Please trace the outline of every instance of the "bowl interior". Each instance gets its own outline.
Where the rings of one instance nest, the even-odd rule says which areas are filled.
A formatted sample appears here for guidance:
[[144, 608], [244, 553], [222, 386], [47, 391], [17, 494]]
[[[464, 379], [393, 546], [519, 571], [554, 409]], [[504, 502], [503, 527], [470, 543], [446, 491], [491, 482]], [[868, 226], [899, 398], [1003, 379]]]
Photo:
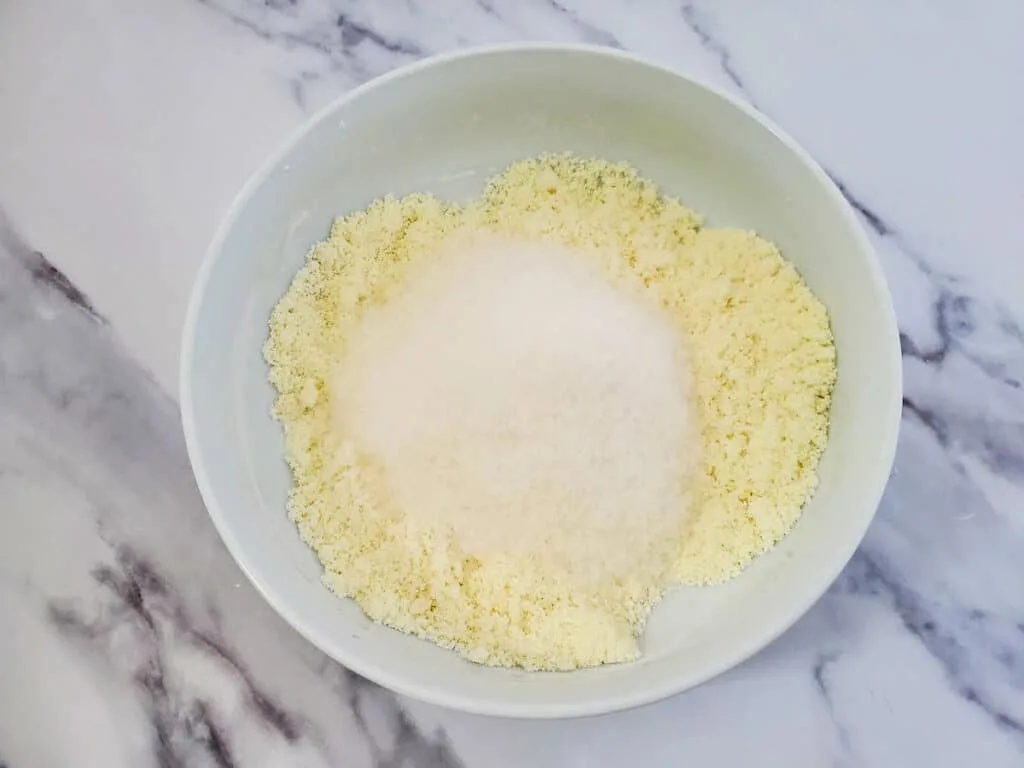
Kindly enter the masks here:
[[[183, 346], [183, 413], [189, 449], [204, 498], [229, 549], [261, 592], [308, 639], [354, 670], [403, 693], [453, 707], [493, 714], [551, 716], [595, 713], [643, 703], [701, 682], [752, 654], [796, 620], [827, 587], [855, 549], [875, 509], [890, 468], [900, 405], [899, 353], [891, 304], [877, 265], [855, 220], [839, 194], [806, 156], [750, 112], [705, 87], [624, 55], [585, 49], [532, 47], [495, 49], [423, 63], [376, 81], [323, 112], [249, 183], [227, 217], [197, 284]], [[270, 310], [285, 290], [312, 244], [326, 236], [331, 219], [384, 195], [428, 190], [443, 198], [462, 199], [478, 195], [486, 178], [516, 159], [561, 149], [627, 161], [716, 224], [751, 228], [777, 243], [830, 310], [840, 360], [829, 444], [820, 467], [820, 487], [795, 531], [736, 580], [717, 588], [680, 588], [657, 608], [643, 638], [644, 658], [629, 664], [565, 673], [535, 673], [479, 667], [435, 646], [374, 624], [350, 601], [336, 598], [320, 584], [320, 566], [283, 511], [289, 483], [280, 428], [268, 415], [273, 398], [261, 352]]]

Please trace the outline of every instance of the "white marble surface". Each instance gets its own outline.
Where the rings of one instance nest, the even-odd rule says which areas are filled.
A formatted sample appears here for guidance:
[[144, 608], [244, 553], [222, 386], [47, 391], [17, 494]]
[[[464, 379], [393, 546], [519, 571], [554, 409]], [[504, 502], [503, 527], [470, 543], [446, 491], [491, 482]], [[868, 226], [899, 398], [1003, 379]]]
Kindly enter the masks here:
[[[1024, 766], [1024, 329], [1024, 5], [1013, 1], [898, 0], [894, 2], [539, 0], [55, 0], [0, 3], [0, 707], [0, 766], [671, 766]], [[843, 186], [869, 228], [891, 282], [903, 334], [907, 402], [895, 474], [863, 547], [832, 590], [793, 630], [748, 663], [695, 691], [641, 710], [590, 720], [528, 723], [471, 717], [405, 701], [354, 678], [301, 640], [255, 594], [217, 540], [192, 483], [174, 405], [177, 340], [188, 289], [215, 222], [246, 175], [311, 110], [368, 77], [420, 56], [469, 44], [512, 39], [575, 40], [622, 46], [694, 73], [752, 101], [804, 142]]]

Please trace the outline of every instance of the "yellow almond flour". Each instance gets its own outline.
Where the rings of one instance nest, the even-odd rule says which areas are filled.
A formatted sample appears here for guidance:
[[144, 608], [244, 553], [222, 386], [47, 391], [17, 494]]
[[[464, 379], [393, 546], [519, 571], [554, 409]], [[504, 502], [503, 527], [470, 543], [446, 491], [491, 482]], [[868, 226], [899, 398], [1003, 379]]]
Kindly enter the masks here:
[[[830, 399], [836, 375], [835, 351], [826, 311], [774, 245], [745, 230], [703, 228], [700, 216], [660, 191], [628, 166], [561, 154], [517, 162], [489, 183], [480, 200], [460, 207], [425, 195], [383, 199], [334, 223], [329, 238], [315, 247], [273, 313], [264, 352], [278, 396], [274, 414], [285, 426], [287, 459], [294, 479], [288, 506], [290, 516], [323, 563], [325, 584], [340, 594], [352, 597], [371, 618], [454, 649], [476, 662], [540, 669], [568, 669], [636, 658], [637, 637], [653, 604], [671, 584], [710, 585], [731, 578], [790, 531], [816, 484], [815, 470], [826, 440]], [[412, 267], [436, 257], [453, 234], [479, 231], [566, 245], [590, 255], [611, 280], [638, 286], [668, 313], [687, 342], [701, 452], [690, 490], [692, 524], [678, 543], [675, 571], [667, 578], [655, 569], [584, 592], [511, 556], [470, 558], [442, 531], [411, 530], [387, 503], [386, 478], [331, 419], [331, 380], [348, 341], [366, 310], [393, 297]]]

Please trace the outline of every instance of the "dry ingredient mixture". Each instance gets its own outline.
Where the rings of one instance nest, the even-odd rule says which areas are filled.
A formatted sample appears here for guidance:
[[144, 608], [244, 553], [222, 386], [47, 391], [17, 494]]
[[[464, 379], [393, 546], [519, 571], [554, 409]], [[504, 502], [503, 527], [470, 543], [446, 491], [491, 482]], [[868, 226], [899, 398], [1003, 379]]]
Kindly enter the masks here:
[[[836, 374], [834, 346], [825, 309], [772, 244], [744, 230], [703, 228], [700, 217], [625, 165], [554, 154], [516, 163], [489, 183], [480, 201], [458, 206], [424, 195], [385, 199], [335, 222], [328, 239], [315, 247], [272, 315], [265, 353], [279, 395], [274, 412], [286, 429], [286, 456], [294, 477], [288, 512], [322, 562], [328, 587], [357, 601], [369, 617], [451, 648], [480, 663], [540, 669], [569, 669], [636, 658], [639, 633], [653, 604], [673, 584], [709, 585], [729, 579], [788, 532], [817, 484], [815, 470], [826, 439], [830, 398]], [[637, 375], [590, 377], [580, 371], [609, 371], [608, 361], [576, 349], [622, 350]], [[645, 492], [642, 515], [631, 518], [618, 507], [631, 477]], [[549, 294], [516, 320], [512, 307], [539, 284]], [[614, 341], [616, 328], [633, 339], [644, 328], [649, 350]], [[482, 294], [496, 297], [474, 315], [465, 313]], [[502, 349], [517, 363], [496, 375]], [[596, 307], [617, 320], [593, 326]], [[514, 275], [540, 275], [517, 290]], [[564, 523], [541, 524], [553, 509]], [[663, 333], [674, 328], [679, 354]], [[576, 336], [544, 331], [572, 326]], [[488, 454], [504, 457], [497, 468], [485, 459]], [[650, 426], [657, 411], [665, 429]], [[642, 460], [629, 465], [631, 446]]]
[[464, 552], [486, 564], [507, 556], [549, 579], [572, 581], [581, 589], [601, 590], [612, 577], [647, 584], [661, 581], [674, 557], [666, 543], [681, 541], [686, 516], [685, 481], [693, 456], [689, 379], [682, 339], [668, 316], [641, 295], [611, 284], [587, 256], [550, 244], [524, 243], [477, 235], [457, 238], [435, 258], [406, 277], [405, 290], [382, 307], [371, 307], [350, 339], [331, 391], [337, 430], [379, 463], [390, 498], [380, 499], [402, 513], [405, 528], [448, 530]]

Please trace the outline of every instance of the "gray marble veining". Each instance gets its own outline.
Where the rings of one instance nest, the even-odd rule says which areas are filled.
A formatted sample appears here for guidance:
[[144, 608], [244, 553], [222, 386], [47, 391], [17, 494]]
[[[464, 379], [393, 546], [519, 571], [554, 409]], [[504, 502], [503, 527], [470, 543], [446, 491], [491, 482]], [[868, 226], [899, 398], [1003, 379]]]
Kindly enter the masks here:
[[[1019, 42], [1024, 10], [1008, 0], [967, 11], [943, 1], [876, 9], [863, 4], [688, 2], [452, 0], [434, 3], [351, 0], [90, 0], [55, 13], [42, 3], [0, 6], [0, 480], [0, 766], [376, 766], [649, 765], [1024, 766], [1024, 292], [1023, 149], [1016, 137], [1024, 102], [1009, 98], [1024, 61]], [[460, 715], [404, 700], [355, 677], [302, 641], [257, 595], [224, 550], [202, 506], [186, 460], [174, 396], [174, 363], [184, 297], [218, 210], [283, 133], [332, 96], [397, 65], [461, 45], [517, 39], [581, 40], [635, 50], [688, 70], [750, 101], [785, 125], [821, 160], [859, 214], [883, 260], [899, 316], [906, 383], [903, 428], [891, 483], [862, 547], [827, 595], [791, 631], [751, 661], [693, 692], [641, 710], [576, 722], [526, 723]]]
[[[459, 765], [442, 738], [419, 732], [393, 697], [320, 655], [288, 629], [261, 602], [219, 544], [191, 478], [175, 405], [136, 363], [124, 355], [111, 329], [85, 296], [44, 255], [30, 248], [0, 219], [0, 496], [4, 501], [2, 613], [28, 625], [27, 635], [49, 634], [51, 651], [71, 655], [132, 709], [130, 721], [140, 728], [137, 753], [124, 752], [131, 765], [150, 757], [160, 766], [215, 765], [263, 764], [261, 753], [282, 754], [277, 764], [331, 764], [365, 752], [369, 765]], [[288, 685], [262, 678], [249, 658], [255, 644], [300, 684], [315, 687], [328, 716], [320, 723], [284, 692]], [[19, 682], [28, 688], [50, 669], [43, 648], [32, 649], [28, 637], [5, 650], [5, 700]], [[335, 719], [348, 720], [350, 741], [335, 753], [325, 732], [341, 725]], [[365, 710], [372, 705], [387, 724], [384, 740], [373, 738]], [[101, 764], [99, 753], [77, 752], [63, 764]], [[243, 635], [255, 629], [265, 637], [250, 644]], [[90, 706], [87, 698], [63, 705]]]

